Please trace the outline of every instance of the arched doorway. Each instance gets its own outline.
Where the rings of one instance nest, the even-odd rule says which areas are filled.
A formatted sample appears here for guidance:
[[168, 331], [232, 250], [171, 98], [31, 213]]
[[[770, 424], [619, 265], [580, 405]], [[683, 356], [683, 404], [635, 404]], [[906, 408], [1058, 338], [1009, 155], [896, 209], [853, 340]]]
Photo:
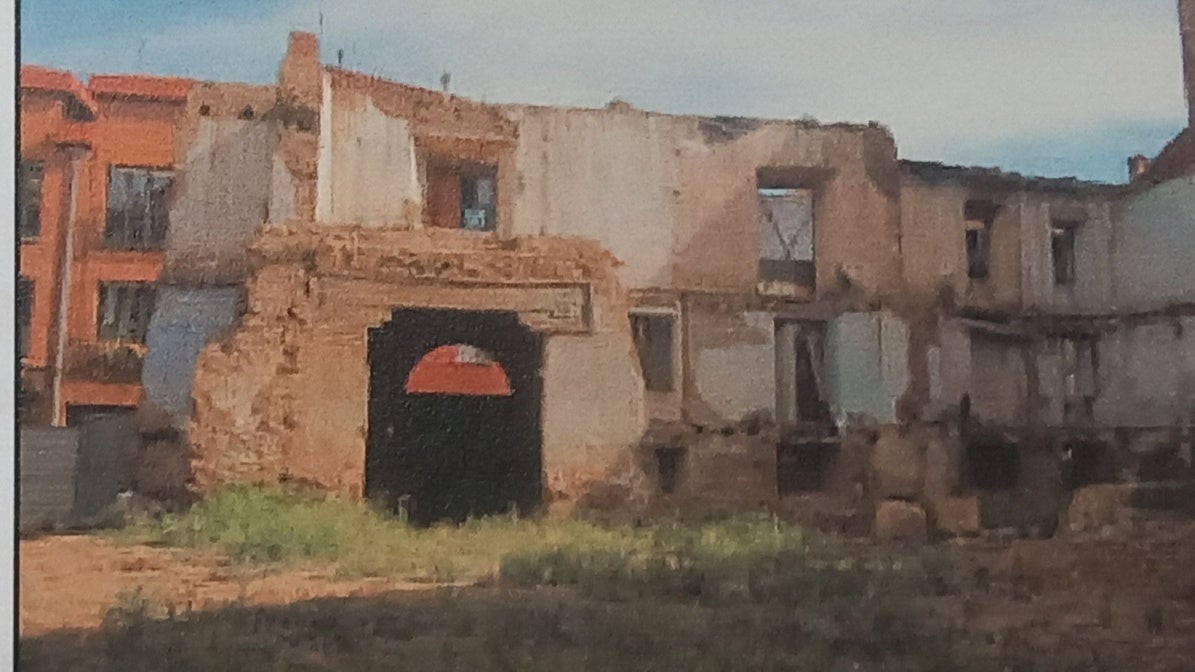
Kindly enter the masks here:
[[366, 461], [366, 496], [405, 507], [414, 523], [421, 524], [506, 512], [516, 507], [521, 514], [536, 510], [540, 503], [542, 487], [540, 422], [542, 338], [521, 324], [513, 312], [398, 309], [388, 323], [369, 332], [370, 385], [369, 434]]

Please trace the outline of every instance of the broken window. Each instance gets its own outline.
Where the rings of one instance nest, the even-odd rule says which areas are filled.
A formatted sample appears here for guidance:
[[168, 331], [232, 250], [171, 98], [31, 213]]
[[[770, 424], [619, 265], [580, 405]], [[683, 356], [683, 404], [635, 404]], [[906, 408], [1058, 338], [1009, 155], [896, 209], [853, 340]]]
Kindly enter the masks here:
[[668, 392], [674, 390], [673, 371], [673, 316], [669, 314], [655, 313], [631, 313], [630, 318], [632, 331], [645, 381], [646, 390], [658, 392]]
[[32, 239], [40, 236], [40, 221], [44, 165], [42, 161], [22, 160], [19, 166], [19, 184], [18, 188], [19, 232], [21, 239]]
[[172, 174], [168, 171], [131, 167], [111, 166], [109, 176], [105, 243], [109, 248], [125, 250], [158, 250], [164, 246], [169, 220], [169, 201], [173, 180]]
[[816, 442], [804, 442], [800, 443], [781, 443], [777, 445], [776, 461], [777, 471], [777, 489], [780, 496], [820, 490], [823, 486], [825, 475], [837, 452], [837, 447], [834, 443]]
[[456, 228], [479, 231], [493, 231], [496, 227], [496, 199], [497, 169], [494, 165], [433, 161], [428, 164], [427, 185], [427, 212], [430, 226], [442, 228]]
[[1051, 251], [1055, 286], [1067, 286], [1073, 284], [1076, 276], [1075, 243], [1075, 238], [1078, 222], [1061, 222], [1055, 221], [1051, 233]]
[[984, 279], [988, 277], [990, 270], [991, 242], [991, 231], [999, 206], [989, 201], [972, 200], [967, 202], [964, 207], [965, 225], [965, 237], [968, 267], [968, 277], [974, 279]]
[[1061, 340], [1061, 350], [1064, 381], [1064, 419], [1067, 424], [1075, 424], [1090, 423], [1094, 418], [1094, 404], [1097, 393], [1098, 352], [1094, 339], [1087, 337], [1065, 338]]
[[661, 492], [665, 494], [671, 494], [675, 492], [684, 459], [684, 448], [663, 447], [655, 449], [655, 454], [657, 465], [658, 484]]
[[992, 432], [987, 432], [973, 437], [967, 442], [964, 455], [964, 484], [983, 490], [1010, 490], [1016, 488], [1020, 477], [1021, 460], [1018, 445]]
[[21, 359], [28, 355], [30, 339], [30, 330], [34, 296], [34, 284], [31, 279], [21, 276], [18, 280], [16, 301], [17, 307], [17, 332], [18, 354]]
[[99, 293], [97, 336], [100, 341], [116, 341], [134, 343], [145, 343], [149, 324], [155, 303], [156, 289], [152, 283], [136, 282], [121, 282], [119, 283], [101, 283]]
[[1063, 475], [1065, 485], [1072, 490], [1090, 485], [1115, 482], [1116, 472], [1114, 455], [1109, 445], [1103, 442], [1076, 440], [1068, 443], [1064, 448]]
[[776, 324], [776, 381], [778, 418], [782, 424], [820, 424], [828, 426], [833, 424], [829, 405], [822, 395], [824, 324], [779, 319]]
[[766, 187], [761, 184], [758, 190], [759, 212], [759, 274], [761, 280], [791, 283], [799, 286], [812, 288], [815, 282], [814, 263], [814, 202], [812, 190], [800, 188], [778, 188]]

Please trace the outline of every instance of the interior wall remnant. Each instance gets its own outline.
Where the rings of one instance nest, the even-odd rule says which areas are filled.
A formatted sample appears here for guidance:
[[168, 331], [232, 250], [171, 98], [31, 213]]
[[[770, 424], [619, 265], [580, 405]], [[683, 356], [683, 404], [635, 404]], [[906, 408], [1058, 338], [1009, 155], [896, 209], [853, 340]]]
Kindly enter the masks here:
[[691, 388], [685, 402], [688, 417], [698, 424], [734, 423], [750, 414], [762, 412], [775, 418], [776, 387], [774, 314], [760, 311], [734, 312], [713, 307], [694, 306], [689, 319], [690, 336]]
[[418, 174], [415, 142], [408, 120], [387, 115], [376, 107], [368, 95], [356, 95], [350, 100], [342, 100], [338, 91], [333, 89], [331, 131], [331, 145], [330, 168], [330, 221], [343, 224], [358, 224], [368, 226], [393, 226], [408, 219], [403, 213], [420, 212], [423, 200]]
[[199, 352], [208, 344], [226, 336], [239, 318], [241, 295], [240, 287], [193, 287], [164, 285], [159, 287], [156, 302], [147, 337], [147, 350], [142, 369], [141, 380], [144, 392], [144, 401], [169, 414], [176, 425], [184, 427], [191, 413], [191, 385]]
[[908, 362], [909, 326], [893, 313], [878, 311], [866, 313], [845, 313], [829, 321], [826, 335], [825, 354], [830, 404], [839, 425], [843, 425], [851, 415], [862, 415], [881, 423], [897, 422], [897, 402], [906, 392], [910, 383]]

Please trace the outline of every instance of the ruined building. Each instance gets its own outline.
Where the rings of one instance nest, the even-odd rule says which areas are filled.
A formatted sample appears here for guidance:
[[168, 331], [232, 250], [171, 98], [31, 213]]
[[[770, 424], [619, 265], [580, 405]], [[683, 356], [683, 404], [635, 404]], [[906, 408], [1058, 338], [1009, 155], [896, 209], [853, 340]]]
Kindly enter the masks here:
[[617, 102], [601, 110], [486, 104], [323, 65], [313, 35], [293, 34], [275, 86], [204, 83], [188, 87], [172, 132], [175, 175], [156, 306], [147, 331], [143, 403], [170, 414], [193, 451], [194, 488], [204, 492], [223, 483], [297, 481], [390, 503], [423, 521], [511, 510], [566, 512], [581, 506], [663, 511], [676, 507], [765, 508], [827, 528], [917, 537], [930, 528], [970, 534], [982, 527], [1052, 528], [1071, 488], [1091, 483], [1189, 475], [1195, 391], [1190, 237], [1193, 184], [1189, 129], [1127, 185], [1111, 186], [901, 160], [893, 138], [883, 126], [658, 114]]

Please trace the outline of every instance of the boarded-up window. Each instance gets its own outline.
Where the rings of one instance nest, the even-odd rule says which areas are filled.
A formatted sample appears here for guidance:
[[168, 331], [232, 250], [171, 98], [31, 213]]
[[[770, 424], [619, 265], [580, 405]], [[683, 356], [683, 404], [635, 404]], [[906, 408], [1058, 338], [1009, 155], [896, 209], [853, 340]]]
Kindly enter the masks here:
[[36, 238], [40, 233], [40, 219], [44, 165], [41, 161], [21, 160], [19, 168], [18, 206], [19, 212], [19, 234], [22, 239]]
[[156, 250], [163, 248], [169, 221], [169, 202], [173, 179], [171, 172], [144, 168], [112, 166], [109, 173], [105, 243], [110, 248], [126, 250]]
[[1075, 239], [1078, 223], [1055, 221], [1051, 233], [1051, 249], [1054, 279], [1055, 285], [1064, 286], [1073, 284], [1076, 276]]
[[673, 316], [665, 314], [635, 313], [630, 316], [633, 334], [645, 380], [646, 390], [664, 392], [673, 390]]
[[968, 267], [968, 277], [974, 279], [986, 279], [990, 272], [991, 242], [991, 231], [998, 209], [996, 204], [986, 201], [971, 200], [965, 204], [965, 237]]
[[814, 275], [814, 242], [813, 191], [808, 189], [786, 188], [758, 188], [759, 210], [759, 273], [762, 280], [794, 283], [801, 286], [812, 287]]
[[102, 341], [115, 341], [135, 343], [144, 343], [155, 303], [156, 289], [152, 283], [104, 283], [100, 285], [97, 327], [97, 338]]
[[23, 358], [28, 354], [30, 339], [30, 328], [32, 315], [34, 295], [34, 282], [28, 278], [20, 277], [18, 281], [16, 301], [17, 305], [17, 336], [19, 356]]

